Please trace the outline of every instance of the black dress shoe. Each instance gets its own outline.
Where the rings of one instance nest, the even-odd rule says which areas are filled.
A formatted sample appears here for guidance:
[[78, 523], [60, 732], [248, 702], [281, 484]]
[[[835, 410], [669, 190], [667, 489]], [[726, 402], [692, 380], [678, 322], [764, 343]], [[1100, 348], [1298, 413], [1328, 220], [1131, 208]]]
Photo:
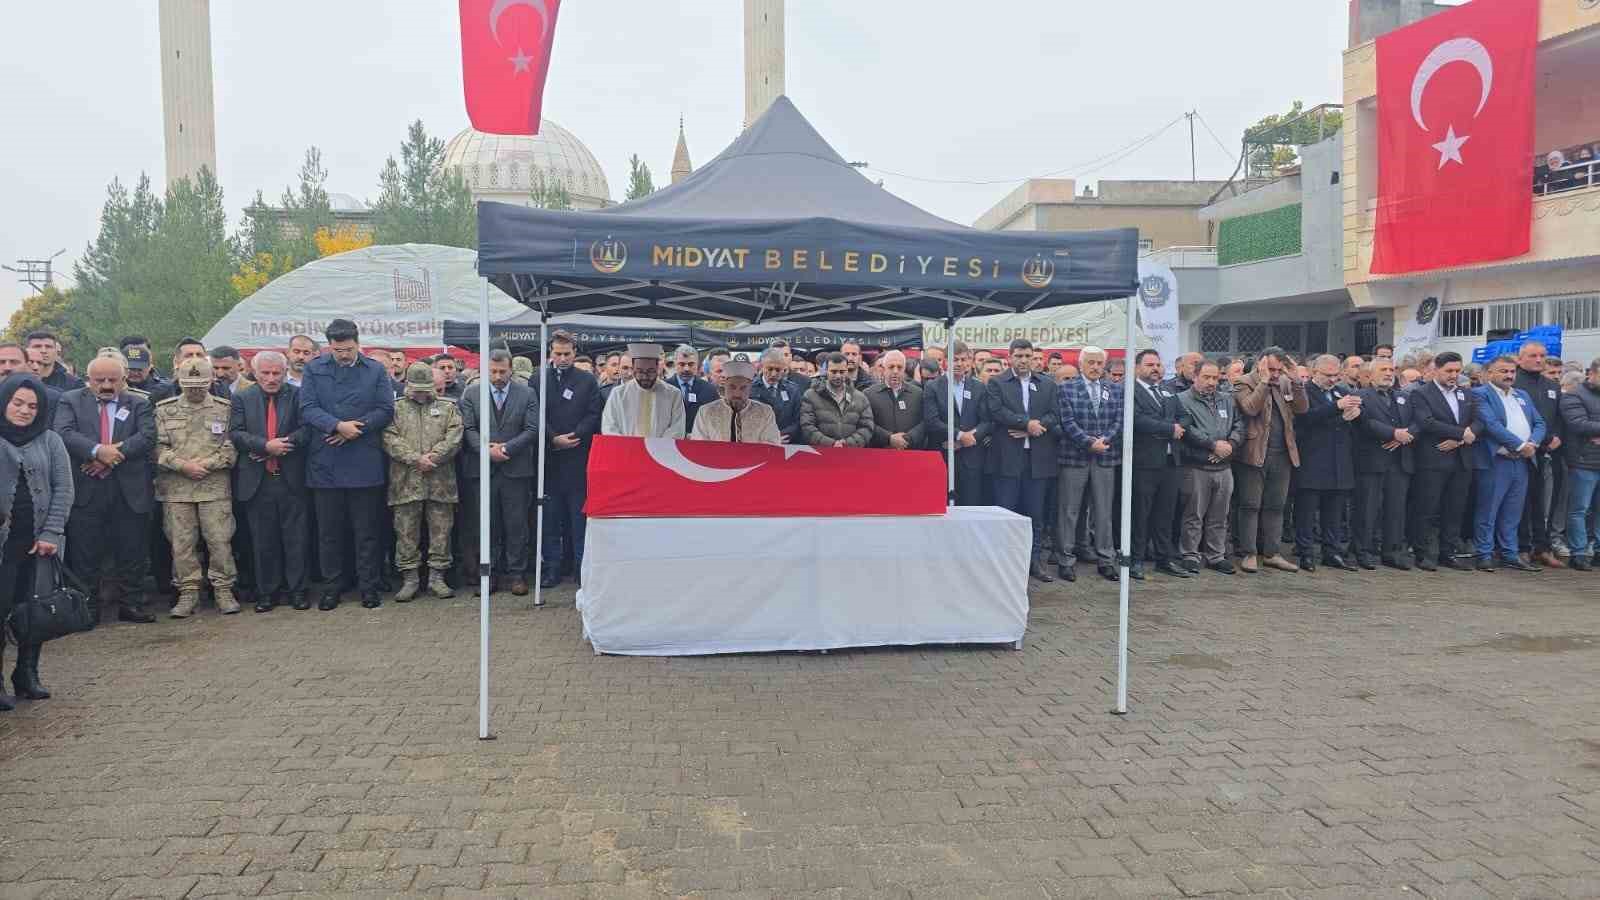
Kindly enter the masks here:
[[322, 611], [330, 611], [338, 607], [340, 600], [340, 595], [338, 591], [333, 590], [323, 591], [318, 603], [318, 609]]
[[1177, 578], [1187, 578], [1191, 577], [1191, 573], [1186, 569], [1180, 565], [1172, 561], [1162, 561], [1156, 565], [1155, 572]]
[[1117, 568], [1106, 565], [1099, 565], [1097, 569], [1098, 574], [1107, 580], [1115, 582], [1120, 582], [1120, 574]]
[[1196, 559], [1185, 558], [1181, 560], [1181, 566], [1191, 575], [1198, 575], [1201, 570], [1200, 562]]
[[302, 611], [310, 609], [311, 604], [307, 592], [298, 592], [292, 595], [291, 605], [293, 609]]
[[1369, 556], [1357, 556], [1357, 563], [1362, 570], [1375, 571], [1378, 567], [1378, 562]]
[[1062, 564], [1057, 566], [1057, 575], [1062, 581], [1069, 582], [1076, 582], [1075, 565]]
[[258, 597], [254, 605], [254, 611], [259, 614], [271, 612], [277, 605], [275, 598], [271, 595], [262, 594]]
[[1030, 561], [1029, 576], [1043, 583], [1051, 583], [1055, 579], [1047, 573], [1037, 560]]
[[1298, 563], [1300, 569], [1304, 572], [1316, 572], [1316, 563], [1309, 557], [1300, 557]]
[[544, 589], [550, 589], [556, 587], [560, 584], [561, 578], [558, 570], [554, 566], [550, 566], [543, 569], [540, 579], [540, 587]]
[[1130, 566], [1129, 577], [1134, 580], [1141, 581], [1146, 580], [1144, 568], [1142, 563], [1136, 563]]
[[1491, 573], [1496, 571], [1496, 567], [1493, 559], [1489, 557], [1479, 557], [1476, 562], [1476, 570], [1482, 572]]
[[156, 622], [156, 617], [141, 608], [121, 607], [118, 612], [118, 621], [137, 624], [148, 624]]
[[1540, 567], [1532, 565], [1520, 558], [1514, 557], [1502, 560], [1502, 564], [1505, 568], [1519, 571], [1536, 573], [1542, 571]]
[[1415, 566], [1419, 570], [1427, 572], [1436, 572], [1438, 568], [1438, 564], [1428, 559], [1417, 559]]
[[1457, 559], [1452, 555], [1442, 555], [1439, 559], [1437, 564], [1441, 568], [1458, 571], [1469, 572], [1473, 569], [1472, 565]]
[[1227, 575], [1233, 575], [1236, 571], [1233, 563], [1225, 559], [1207, 565], [1209, 569], [1217, 573]]
[[1413, 568], [1410, 562], [1402, 557], [1390, 556], [1382, 558], [1383, 565], [1402, 571], [1409, 571]]
[[361, 604], [363, 608], [370, 609], [380, 608], [383, 604], [380, 595], [376, 592], [365, 592], [362, 596]]
[[1326, 558], [1324, 561], [1327, 566], [1340, 569], [1347, 571], [1359, 571], [1359, 567], [1342, 558], [1344, 557], [1336, 554]]

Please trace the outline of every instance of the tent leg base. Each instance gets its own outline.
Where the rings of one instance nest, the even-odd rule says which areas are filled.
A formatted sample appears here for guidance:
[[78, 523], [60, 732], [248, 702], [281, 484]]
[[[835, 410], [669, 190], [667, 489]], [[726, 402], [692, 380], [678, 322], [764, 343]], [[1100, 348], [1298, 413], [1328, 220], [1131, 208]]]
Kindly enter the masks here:
[[1011, 649], [1015, 651], [1022, 651], [1024, 642], [1023, 639], [1018, 639], [1010, 644]]
[[1129, 714], [1129, 710], [1118, 710], [1114, 709], [1109, 711], [1109, 714], [1116, 716], [1125, 716]]
[[490, 734], [488, 735], [480, 736], [478, 739], [481, 741], [492, 741], [497, 740], [497, 735]]

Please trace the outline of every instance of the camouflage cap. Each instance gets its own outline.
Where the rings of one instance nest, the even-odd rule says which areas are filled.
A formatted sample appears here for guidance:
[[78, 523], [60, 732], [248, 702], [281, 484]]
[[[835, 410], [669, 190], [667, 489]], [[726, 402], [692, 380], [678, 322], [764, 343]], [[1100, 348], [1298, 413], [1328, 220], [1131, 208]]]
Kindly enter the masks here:
[[213, 370], [210, 361], [202, 356], [181, 362], [177, 367], [176, 376], [179, 386], [183, 388], [198, 387], [210, 387], [213, 379]]
[[431, 394], [435, 392], [432, 368], [428, 364], [421, 362], [413, 362], [406, 370], [404, 378], [404, 384], [406, 392], [426, 392]]
[[512, 369], [514, 374], [525, 376], [531, 376], [535, 370], [532, 360], [524, 356], [515, 356], [512, 361]]

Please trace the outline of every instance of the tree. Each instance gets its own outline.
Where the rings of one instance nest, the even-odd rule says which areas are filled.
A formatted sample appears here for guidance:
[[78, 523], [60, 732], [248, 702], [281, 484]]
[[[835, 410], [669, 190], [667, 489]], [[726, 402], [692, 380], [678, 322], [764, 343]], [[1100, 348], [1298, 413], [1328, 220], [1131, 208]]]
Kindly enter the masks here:
[[531, 185], [530, 202], [533, 207], [554, 210], [572, 210], [570, 194], [563, 182], [557, 178], [548, 178], [543, 169], [533, 168], [530, 178]]
[[11, 315], [7, 329], [7, 339], [23, 343], [27, 334], [36, 330], [46, 330], [55, 333], [65, 346], [73, 347], [82, 342], [71, 319], [73, 291], [62, 291], [53, 285], [47, 285], [42, 291], [25, 299], [18, 310]]
[[629, 184], [625, 199], [630, 201], [644, 197], [654, 192], [652, 176], [648, 165], [641, 160], [635, 153], [630, 158], [629, 162], [630, 170]]
[[319, 229], [314, 236], [319, 258], [331, 256], [373, 245], [373, 238], [371, 234], [351, 224], [343, 224], [333, 229], [325, 228]]
[[321, 163], [320, 149], [313, 146], [306, 151], [299, 174], [298, 188], [285, 188], [280, 200], [280, 210], [267, 206], [260, 190], [247, 210], [240, 237], [240, 245], [247, 256], [232, 281], [241, 300], [277, 277], [322, 256], [315, 235], [336, 226], [326, 188], [328, 173]]
[[444, 168], [444, 141], [428, 136], [422, 121], [418, 120], [410, 126], [400, 149], [400, 160], [389, 157], [380, 175], [380, 195], [374, 207], [374, 241], [379, 244], [430, 243], [473, 248], [477, 243], [476, 207], [470, 191], [458, 172]]
[[1248, 177], [1269, 177], [1279, 168], [1294, 164], [1298, 159], [1297, 147], [1314, 143], [1340, 130], [1342, 126], [1342, 113], [1328, 110], [1320, 115], [1303, 115], [1304, 109], [1303, 101], [1296, 100], [1286, 113], [1266, 116], [1245, 130], [1245, 140], [1253, 145], [1250, 151]]

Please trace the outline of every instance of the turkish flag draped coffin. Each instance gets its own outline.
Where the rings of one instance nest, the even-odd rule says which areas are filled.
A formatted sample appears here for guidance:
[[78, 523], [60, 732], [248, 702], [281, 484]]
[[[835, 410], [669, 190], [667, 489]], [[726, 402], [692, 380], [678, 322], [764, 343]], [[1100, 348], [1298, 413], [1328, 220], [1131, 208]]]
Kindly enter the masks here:
[[542, 110], [542, 96], [548, 72], [560, 0], [459, 0], [464, 91], [469, 120], [475, 129], [487, 133], [531, 135], [539, 133]]
[[943, 515], [946, 510], [946, 473], [943, 456], [934, 452], [780, 446], [597, 435], [590, 450], [586, 512], [589, 517], [782, 517]]
[[1475, 0], [1376, 39], [1379, 167], [1372, 273], [1411, 272], [1512, 257], [1528, 252], [1530, 245], [1538, 0]]

